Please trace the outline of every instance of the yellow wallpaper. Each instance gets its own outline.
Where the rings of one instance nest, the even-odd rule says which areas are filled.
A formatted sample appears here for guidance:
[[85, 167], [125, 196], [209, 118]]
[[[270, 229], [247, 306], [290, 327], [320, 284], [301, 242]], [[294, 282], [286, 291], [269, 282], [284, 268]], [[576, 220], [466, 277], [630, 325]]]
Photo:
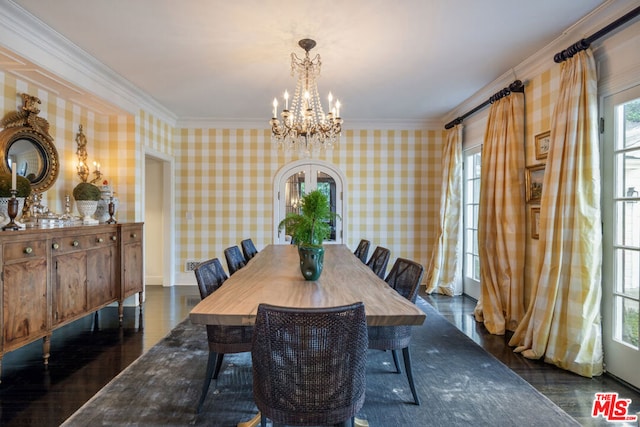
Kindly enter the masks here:
[[60, 170], [58, 178], [52, 188], [43, 194], [42, 203], [52, 211], [58, 213], [64, 212], [65, 195], [71, 196], [72, 212], [76, 213], [72, 197], [72, 189], [79, 181], [76, 171], [77, 159], [76, 153], [77, 145], [75, 139], [81, 123], [87, 140], [88, 162], [92, 167], [94, 161], [99, 162], [106, 179], [111, 182], [121, 202], [118, 214], [118, 221], [133, 221], [136, 210], [135, 203], [139, 198], [134, 189], [136, 182], [139, 160], [135, 155], [135, 123], [132, 117], [127, 116], [111, 117], [98, 116], [85, 108], [69, 102], [37, 87], [0, 71], [0, 97], [3, 109], [2, 115], [19, 109], [23, 106], [20, 94], [25, 93], [36, 96], [41, 100], [39, 116], [46, 119], [50, 126], [49, 132], [52, 136], [59, 156]]
[[[259, 249], [272, 242], [273, 178], [280, 168], [297, 159], [286, 155], [272, 147], [269, 129], [177, 129], [141, 109], [137, 115], [102, 116], [0, 72], [1, 94], [4, 111], [14, 111], [21, 106], [20, 92], [35, 95], [42, 99], [41, 116], [48, 120], [60, 156], [61, 172], [56, 183], [45, 195], [43, 202], [54, 212], [63, 212], [65, 197], [79, 181], [76, 172], [76, 134], [81, 123], [87, 136], [88, 163], [100, 162], [104, 177], [112, 186], [119, 200], [118, 222], [143, 221], [142, 167], [145, 147], [175, 159], [176, 229], [175, 271], [182, 274], [186, 259], [198, 260], [223, 256], [223, 249], [251, 236]], [[347, 178], [346, 222], [347, 244], [354, 249], [361, 238], [368, 238], [374, 245], [383, 245], [392, 250], [391, 263], [400, 256], [414, 259], [426, 265], [429, 261], [438, 212], [441, 147], [444, 131], [372, 130], [349, 130], [344, 132], [340, 147], [317, 157], [334, 164]]]
[[[184, 272], [184, 261], [220, 257], [224, 261], [223, 252], [226, 247], [239, 244], [242, 239], [251, 237], [259, 249], [272, 242], [273, 180], [279, 169], [298, 158], [289, 158], [272, 147], [269, 129], [180, 129], [176, 140], [177, 242], [178, 254], [175, 271]], [[367, 238], [374, 245], [387, 246], [392, 252], [392, 261], [399, 256], [415, 259], [424, 264], [428, 262], [437, 218], [439, 198], [440, 148], [443, 136], [441, 131], [409, 131], [349, 130], [344, 133], [339, 147], [317, 158], [333, 164], [346, 175], [348, 188], [346, 206], [347, 244], [354, 249], [361, 238]]]
[[[535, 136], [539, 134], [550, 130], [552, 113], [558, 92], [560, 76], [560, 66], [555, 64], [549, 69], [532, 79], [525, 88], [525, 118], [526, 166], [530, 166], [545, 163], [546, 159], [539, 160], [535, 158]], [[531, 238], [532, 220], [530, 207], [539, 207], [539, 203], [527, 205], [527, 238], [525, 268], [525, 307], [529, 305], [532, 282], [536, 276], [535, 268], [538, 245], [539, 240]]]

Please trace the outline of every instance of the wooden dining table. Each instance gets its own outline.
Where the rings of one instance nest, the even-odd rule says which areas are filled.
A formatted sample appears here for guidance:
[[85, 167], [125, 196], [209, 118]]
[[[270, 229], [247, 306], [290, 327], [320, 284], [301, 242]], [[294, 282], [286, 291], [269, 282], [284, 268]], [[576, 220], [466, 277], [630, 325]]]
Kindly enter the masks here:
[[298, 308], [320, 308], [347, 305], [363, 301], [368, 326], [409, 325], [421, 325], [427, 316], [417, 306], [400, 295], [357, 258], [345, 244], [325, 244], [324, 268], [318, 281], [305, 281], [300, 271], [299, 258], [296, 246], [288, 244], [282, 245], [268, 245], [262, 250], [243, 267], [226, 280], [220, 288], [196, 305], [190, 312], [190, 320], [195, 324], [228, 325], [254, 325], [259, 303]]
[[[222, 286], [195, 306], [190, 313], [190, 320], [195, 324], [226, 325], [254, 325], [258, 306], [262, 302], [279, 306], [301, 308], [317, 308], [347, 305], [363, 301], [368, 326], [421, 325], [427, 316], [417, 306], [400, 295], [355, 256], [345, 244], [325, 244], [324, 268], [318, 281], [306, 281], [301, 274], [297, 247], [289, 244], [279, 245], [268, 245], [224, 282]], [[256, 427], [260, 422], [260, 413], [249, 421], [238, 423], [237, 427]], [[368, 421], [356, 418], [353, 424], [357, 427], [369, 427]]]

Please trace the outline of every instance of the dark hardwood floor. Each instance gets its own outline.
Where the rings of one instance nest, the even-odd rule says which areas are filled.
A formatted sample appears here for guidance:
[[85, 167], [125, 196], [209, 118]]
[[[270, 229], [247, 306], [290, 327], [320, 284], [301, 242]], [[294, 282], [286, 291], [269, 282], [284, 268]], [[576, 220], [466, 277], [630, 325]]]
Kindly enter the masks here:
[[[54, 332], [51, 342], [51, 356], [48, 369], [43, 366], [41, 358], [41, 342], [36, 342], [5, 355], [2, 361], [2, 382], [0, 386], [0, 426], [58, 426], [116, 375], [168, 333], [175, 325], [185, 318], [200, 298], [196, 287], [183, 287], [165, 288], [158, 286], [147, 286], [145, 303], [141, 316], [138, 308], [126, 308], [123, 328], [118, 327], [117, 307], [108, 307], [99, 311], [98, 316], [90, 315]], [[605, 375], [592, 379], [587, 379], [539, 361], [532, 361], [515, 354], [507, 344], [509, 336], [494, 336], [487, 333], [484, 326], [475, 322], [472, 315], [475, 301], [467, 297], [448, 297], [437, 295], [421, 295], [448, 319], [480, 345], [512, 369], [584, 425], [589, 423], [594, 393], [604, 391], [618, 392], [621, 397], [632, 399], [631, 412], [640, 412], [640, 393]]]

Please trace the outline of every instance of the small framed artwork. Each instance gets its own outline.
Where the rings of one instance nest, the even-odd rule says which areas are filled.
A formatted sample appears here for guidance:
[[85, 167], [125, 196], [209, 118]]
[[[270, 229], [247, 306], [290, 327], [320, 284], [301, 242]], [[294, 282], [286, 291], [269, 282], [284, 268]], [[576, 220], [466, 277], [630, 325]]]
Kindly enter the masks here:
[[550, 130], [542, 133], [535, 136], [535, 158], [538, 160], [545, 159], [547, 158], [550, 146]]
[[540, 202], [543, 186], [543, 181], [545, 170], [545, 164], [540, 164], [538, 165], [530, 166], [526, 168], [525, 182], [526, 184], [526, 201], [530, 203], [538, 203]]
[[535, 206], [530, 208], [531, 233], [532, 239], [539, 239], [540, 212], [540, 206]]

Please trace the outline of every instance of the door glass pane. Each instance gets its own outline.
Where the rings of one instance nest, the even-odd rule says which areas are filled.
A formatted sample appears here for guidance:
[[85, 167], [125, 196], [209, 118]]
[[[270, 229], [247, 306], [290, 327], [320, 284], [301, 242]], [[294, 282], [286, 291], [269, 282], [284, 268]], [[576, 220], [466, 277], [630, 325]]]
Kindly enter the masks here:
[[619, 342], [637, 349], [640, 336], [638, 321], [640, 302], [640, 212], [638, 192], [640, 191], [640, 99], [636, 99], [616, 107], [614, 130], [614, 150], [613, 154], [615, 195], [614, 200], [614, 248], [613, 266], [614, 276], [614, 314], [613, 335]]
[[[329, 201], [331, 212], [335, 214], [336, 212], [336, 202], [337, 198], [336, 189], [336, 183], [333, 177], [321, 171], [318, 171], [317, 176], [317, 189], [323, 193]], [[331, 227], [331, 232], [330, 236], [328, 240], [332, 241], [336, 241], [336, 227], [335, 220], [331, 220], [329, 223]]]
[[477, 281], [480, 279], [479, 270], [477, 231], [478, 213], [480, 190], [480, 177], [481, 151], [468, 155], [465, 162], [465, 187], [466, 191], [465, 198], [465, 238], [464, 247], [466, 264], [464, 270], [466, 277]]
[[301, 171], [294, 174], [289, 177], [285, 185], [285, 202], [286, 214], [293, 213], [300, 214], [300, 208], [299, 203], [301, 198], [304, 194], [305, 186], [305, 171]]

